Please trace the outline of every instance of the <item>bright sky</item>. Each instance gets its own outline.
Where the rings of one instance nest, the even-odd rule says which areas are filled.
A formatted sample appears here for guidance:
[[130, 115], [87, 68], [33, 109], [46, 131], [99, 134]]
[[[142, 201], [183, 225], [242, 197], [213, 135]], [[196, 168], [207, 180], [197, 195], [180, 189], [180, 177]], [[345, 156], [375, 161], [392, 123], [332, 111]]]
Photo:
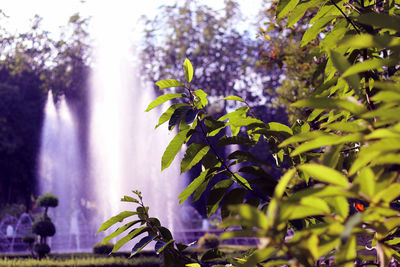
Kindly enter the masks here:
[[[42, 27], [52, 33], [57, 33], [60, 26], [66, 25], [70, 16], [78, 12], [84, 17], [91, 16], [95, 17], [98, 12], [105, 14], [110, 13], [110, 19], [118, 17], [118, 13], [122, 12], [136, 16], [140, 14], [145, 14], [150, 17], [155, 15], [159, 6], [163, 4], [174, 3], [174, 0], [149, 0], [145, 1], [131, 0], [40, 0], [0, 0], [0, 7], [6, 15], [10, 17], [9, 22], [6, 26], [11, 32], [19, 31], [26, 32], [30, 26], [30, 21], [36, 13], [43, 18]], [[254, 17], [260, 9], [262, 0], [238, 0], [244, 15], [250, 17]], [[223, 6], [223, 0], [201, 0], [198, 2], [210, 5], [218, 9]]]

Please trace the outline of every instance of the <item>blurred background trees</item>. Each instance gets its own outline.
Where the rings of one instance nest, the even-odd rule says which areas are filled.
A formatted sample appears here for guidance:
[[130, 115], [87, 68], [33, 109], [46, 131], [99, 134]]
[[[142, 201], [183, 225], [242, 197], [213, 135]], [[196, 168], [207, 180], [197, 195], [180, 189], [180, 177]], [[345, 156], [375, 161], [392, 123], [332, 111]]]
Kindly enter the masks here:
[[[259, 11], [258, 24], [250, 25], [244, 21], [238, 1], [226, 0], [222, 9], [218, 10], [202, 4], [198, 1], [185, 0], [175, 4], [162, 6], [155, 18], [143, 18], [144, 26], [143, 37], [139, 47], [140, 63], [142, 77], [151, 82], [181, 74], [181, 61], [188, 56], [195, 67], [195, 86], [204, 90], [215, 100], [227, 95], [238, 95], [245, 99], [250, 105], [254, 113], [265, 122], [274, 121], [286, 123], [293, 118], [306, 118], [307, 112], [297, 109], [288, 108], [288, 105], [307, 94], [305, 88], [310, 76], [319, 63], [318, 52], [300, 47], [301, 35], [306, 30], [301, 21], [290, 28], [283, 27], [284, 23], [271, 23], [275, 8], [274, 4], [266, 3]], [[0, 27], [0, 204], [22, 203], [30, 210], [35, 192], [35, 179], [44, 105], [50, 90], [56, 99], [65, 96], [79, 118], [80, 142], [86, 151], [87, 113], [87, 98], [92, 60], [92, 45], [89, 33], [89, 18], [84, 18], [75, 13], [62, 29], [60, 36], [56, 38], [41, 27], [41, 17], [35, 16], [32, 20], [31, 29], [24, 33], [13, 34]], [[234, 101], [217, 101], [211, 106], [212, 112], [220, 115], [237, 107]], [[264, 148], [251, 152], [274, 163], [274, 157], [264, 154], [268, 147], [266, 142]], [[1, 12], [0, 20], [7, 20], [7, 16]]]

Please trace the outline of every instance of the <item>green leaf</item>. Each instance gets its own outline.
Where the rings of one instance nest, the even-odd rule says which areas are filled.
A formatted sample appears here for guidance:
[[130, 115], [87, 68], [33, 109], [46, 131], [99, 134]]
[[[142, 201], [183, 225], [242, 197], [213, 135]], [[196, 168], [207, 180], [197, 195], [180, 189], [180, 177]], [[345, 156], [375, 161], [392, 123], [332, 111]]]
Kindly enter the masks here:
[[310, 163], [312, 164], [304, 164], [298, 167], [300, 170], [306, 173], [311, 176], [316, 180], [322, 182], [340, 186], [346, 187], [350, 186], [347, 178], [339, 172], [334, 169], [324, 166], [325, 165], [316, 164]]
[[210, 148], [210, 147], [205, 144], [201, 143], [192, 143], [187, 149], [183, 158], [181, 162], [181, 173], [183, 173], [187, 171], [193, 167], [195, 165], [206, 155]]
[[137, 214], [137, 212], [127, 211], [123, 211], [117, 215], [112, 217], [108, 220], [102, 224], [96, 233], [97, 234], [102, 231], [104, 231], [116, 223], [121, 222], [126, 218]]
[[132, 197], [128, 196], [124, 196], [120, 201], [124, 202], [128, 202], [139, 203], [139, 201]]
[[148, 244], [155, 239], [155, 236], [148, 236], [144, 237], [137, 243], [135, 245], [132, 249], [130, 256], [131, 257], [135, 255], [139, 252]]
[[[212, 249], [211, 249], [205, 252], [201, 258], [201, 261], [206, 261], [215, 259], [222, 258], [225, 256], [225, 253], [216, 248]], [[215, 265], [212, 266], [215, 267]]]
[[291, 156], [295, 156], [307, 151], [326, 146], [335, 145], [346, 143], [352, 143], [361, 141], [363, 136], [362, 135], [357, 133], [358, 134], [353, 134], [342, 136], [329, 135], [327, 136], [322, 136], [308, 142], [302, 144], [295, 149], [291, 154]]
[[357, 20], [356, 21], [379, 28], [385, 28], [394, 30], [398, 32], [400, 32], [400, 18], [397, 16], [393, 16], [381, 13], [381, 14], [370, 12], [372, 13], [365, 13], [355, 18]]
[[398, 183], [393, 183], [381, 191], [376, 193], [375, 197], [374, 195], [372, 202], [376, 203], [383, 200], [384, 201], [387, 203], [389, 203], [400, 196], [400, 184]]
[[297, 3], [298, 5], [299, 0], [282, 0], [278, 2], [278, 5], [276, 10], [276, 14], [277, 18], [281, 18], [283, 17], [296, 7]]
[[180, 194], [178, 198], [180, 199], [179, 202], [179, 204], [181, 204], [186, 201], [201, 184], [205, 181], [208, 171], [207, 169], [206, 171], [204, 171], [187, 186]]
[[172, 140], [167, 147], [162, 157], [162, 165], [161, 170], [163, 170], [168, 167], [169, 167], [173, 160], [180, 150], [183, 144], [185, 143], [189, 129], [187, 129], [178, 133]]
[[221, 206], [221, 218], [224, 219], [230, 215], [230, 211], [227, 206], [242, 204], [246, 195], [247, 192], [248, 191], [242, 188], [234, 188], [227, 193], [222, 201]]
[[147, 112], [160, 105], [169, 100], [181, 97], [186, 97], [186, 95], [185, 94], [177, 93], [171, 94], [173, 93], [167, 93], [169, 94], [165, 94], [158, 97], [153, 101], [151, 102], [145, 111]]
[[352, 47], [353, 49], [372, 48], [377, 48], [379, 49], [396, 47], [400, 46], [400, 38], [387, 35], [376, 35], [364, 34], [360, 34], [358, 35], [351, 35], [347, 38], [344, 38], [342, 42], [341, 41], [340, 46], [348, 47]]
[[[345, 73], [347, 69], [349, 69], [351, 65], [345, 57], [339, 53], [331, 49], [330, 54], [330, 59], [331, 59], [334, 66], [342, 76]], [[360, 86], [360, 80], [357, 74], [356, 74], [345, 77], [346, 82], [355, 90], [358, 91]]]
[[312, 40], [316, 38], [318, 33], [319, 33], [324, 29], [325, 25], [329, 23], [334, 19], [335, 19], [335, 16], [325, 16], [314, 22], [314, 24], [312, 26], [307, 29], [302, 38], [301, 43], [301, 47], [305, 46], [306, 45]]
[[115, 244], [113, 249], [112, 252], [116, 252], [126, 243], [131, 240], [135, 237], [145, 232], [150, 229], [148, 226], [145, 226], [138, 228], [133, 231], [132, 231], [128, 234], [122, 238]]
[[174, 79], [164, 79], [166, 80], [161, 80], [157, 82], [156, 83], [157, 87], [158, 85], [160, 90], [163, 89], [173, 87], [184, 87], [184, 84]]
[[193, 67], [189, 59], [186, 58], [184, 62], [183, 68], [184, 67], [185, 78], [188, 83], [190, 83], [192, 81], [193, 75]]
[[361, 192], [365, 194], [370, 197], [373, 197], [375, 193], [375, 189], [376, 185], [373, 171], [370, 168], [366, 167], [361, 170], [361, 171], [354, 181], [354, 184], [358, 184], [360, 187]]
[[199, 89], [195, 91], [193, 91], [193, 93], [195, 96], [194, 102], [197, 108], [200, 109], [204, 108], [208, 103], [207, 96], [207, 95], [203, 90]]
[[257, 227], [261, 229], [268, 229], [269, 225], [267, 216], [261, 211], [254, 207], [250, 205], [246, 204], [242, 204], [240, 205], [235, 205], [230, 207], [230, 210], [234, 213], [239, 214], [240, 218], [240, 220], [249, 221], [251, 226]]
[[322, 124], [321, 127], [336, 131], [349, 132], [359, 132], [363, 131], [367, 129], [367, 125], [368, 124], [357, 121], [346, 122], [344, 121], [339, 121], [341, 122], [337, 122], [326, 124]]
[[159, 241], [155, 244], [155, 250], [157, 254], [159, 254], [163, 251], [164, 251], [167, 246], [175, 242], [176, 241], [172, 239], [167, 242]]
[[241, 161], [250, 161], [266, 165], [266, 162], [263, 161], [254, 156], [252, 153], [238, 150], [233, 152], [226, 158], [229, 160], [236, 160], [234, 159]]
[[141, 220], [137, 220], [128, 223], [121, 227], [120, 227], [115, 231], [109, 235], [105, 237], [102, 241], [102, 244], [106, 244], [109, 241], [125, 231], [134, 225], [140, 222], [144, 222]]
[[346, 99], [327, 98], [323, 97], [312, 97], [314, 98], [303, 99], [291, 105], [298, 107], [305, 107], [321, 109], [336, 110], [346, 110], [357, 115], [367, 112], [367, 110], [364, 106], [350, 98]]
[[287, 27], [290, 27], [297, 23], [299, 19], [303, 17], [305, 13], [308, 9], [317, 5], [321, 2], [323, 2], [320, 0], [312, 0], [307, 2], [301, 3], [292, 11], [288, 18], [287, 23]]
[[392, 66], [397, 64], [398, 60], [388, 58], [390, 59], [373, 58], [362, 62], [360, 62], [349, 67], [342, 75], [343, 78], [362, 72], [368, 71], [371, 70], [378, 69], [384, 66]]
[[224, 136], [220, 138], [218, 142], [218, 146], [222, 146], [231, 145], [235, 144], [245, 146], [251, 146], [255, 145], [255, 142], [249, 138], [237, 136]]
[[263, 127], [258, 127], [251, 133], [257, 133], [262, 134], [269, 137], [269, 136], [283, 135], [281, 136], [287, 137], [293, 135], [293, 133], [292, 129], [285, 125], [280, 123], [274, 122], [269, 122], [271, 123], [263, 124]]
[[248, 181], [244, 178], [238, 174], [237, 173], [233, 173], [235, 174], [229, 176], [237, 183], [244, 187], [245, 189], [250, 190], [252, 189]]
[[275, 188], [274, 197], [278, 199], [280, 199], [283, 195], [290, 181], [296, 172], [296, 169], [290, 169], [281, 177], [276, 187]]
[[241, 97], [237, 96], [230, 96], [220, 99], [223, 100], [230, 100], [242, 102], [245, 102]]
[[244, 264], [243, 264], [239, 266], [246, 267], [251, 267], [258, 266], [257, 264], [266, 260], [270, 258], [274, 254], [276, 249], [274, 246], [269, 246], [271, 247], [256, 250], [246, 261]]
[[211, 190], [208, 196], [207, 205], [206, 207], [207, 211], [207, 217], [208, 217], [214, 213], [218, 208], [219, 204], [221, 201], [223, 197], [229, 188], [230, 187], [232, 186], [233, 182], [232, 180], [221, 180], [223, 181], [218, 182]]
[[188, 104], [182, 103], [176, 103], [172, 105], [160, 116], [158, 123], [155, 128], [157, 128], [164, 123], [169, 120], [170, 120], [171, 117], [178, 108], [185, 106], [189, 106]]

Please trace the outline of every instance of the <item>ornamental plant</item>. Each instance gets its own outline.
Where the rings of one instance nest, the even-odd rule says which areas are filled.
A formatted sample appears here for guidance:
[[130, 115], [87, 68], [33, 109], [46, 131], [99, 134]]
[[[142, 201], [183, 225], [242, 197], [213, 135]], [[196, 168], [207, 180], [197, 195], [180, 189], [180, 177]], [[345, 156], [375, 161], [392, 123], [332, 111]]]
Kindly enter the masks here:
[[56, 229], [54, 224], [51, 219], [48, 215], [48, 211], [49, 207], [53, 207], [53, 208], [58, 206], [58, 198], [53, 195], [49, 193], [44, 194], [46, 195], [40, 196], [37, 200], [37, 206], [45, 208], [42, 217], [37, 221], [32, 224], [32, 232], [39, 236], [39, 242], [36, 242], [33, 247], [34, 252], [36, 253], [39, 259], [41, 259], [51, 251], [50, 247], [47, 243], [47, 237], [52, 237], [56, 233]]
[[[184, 144], [191, 140], [197, 140], [186, 147], [181, 164], [182, 174], [200, 163], [203, 171], [179, 195], [179, 202], [183, 203], [190, 197], [197, 201], [218, 173], [226, 178], [212, 186], [208, 194], [207, 212], [210, 217], [220, 207], [222, 220], [220, 227], [225, 230], [220, 239], [239, 237], [259, 238], [259, 245], [239, 258], [224, 259], [233, 266], [315, 266], [318, 262], [328, 260], [333, 266], [347, 266], [375, 264], [383, 267], [400, 260], [400, 218], [399, 214], [400, 178], [400, 11], [399, 0], [381, 1], [280, 0], [276, 9], [276, 17], [293, 25], [309, 10], [308, 25], [299, 45], [306, 46], [312, 41], [318, 44], [311, 54], [322, 61], [313, 76], [319, 78], [319, 84], [309, 83], [308, 96], [292, 105], [308, 112], [307, 120], [298, 120], [290, 126], [274, 122], [264, 122], [257, 118], [246, 101], [238, 96], [227, 96], [220, 101], [235, 101], [242, 106], [218, 118], [207, 114], [207, 93], [191, 86], [194, 72], [192, 64], [187, 58], [183, 65], [185, 80], [167, 79], [156, 82], [161, 90], [176, 86], [175, 92], [161, 95], [148, 106], [147, 112], [173, 98], [175, 102], [162, 114], [156, 127], [167, 122], [170, 130], [176, 129], [177, 133], [165, 150], [161, 162], [162, 170], [170, 165]], [[146, 234], [144, 240], [159, 238], [160, 232], [152, 229], [152, 224], [138, 212], [124, 212], [106, 222], [100, 229], [133, 215], [138, 215], [140, 220], [127, 223], [111, 235], [115, 237], [139, 222], [151, 229], [136, 228], [120, 239], [120, 245], [140, 234]], [[225, 256], [214, 248], [200, 258], [190, 258], [191, 263], [164, 260], [165, 266], [202, 266], [210, 258]], [[264, 159], [251, 155], [250, 148], [259, 146], [266, 142], [276, 161], [276, 166], [268, 166]], [[239, 145], [240, 149], [222, 158], [214, 144], [220, 146]], [[170, 235], [162, 241], [179, 256], [182, 252]], [[283, 174], [277, 179], [272, 178], [266, 170], [279, 167]], [[228, 127], [232, 134], [216, 135]]]

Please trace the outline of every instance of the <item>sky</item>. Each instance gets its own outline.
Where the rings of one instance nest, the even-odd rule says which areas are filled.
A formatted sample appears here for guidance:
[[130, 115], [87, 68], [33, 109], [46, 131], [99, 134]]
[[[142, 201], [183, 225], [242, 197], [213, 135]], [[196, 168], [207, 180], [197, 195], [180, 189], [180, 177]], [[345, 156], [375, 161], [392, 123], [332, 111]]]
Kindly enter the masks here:
[[[12, 33], [29, 31], [30, 21], [36, 13], [43, 18], [42, 27], [52, 34], [58, 34], [61, 26], [66, 25], [70, 16], [78, 12], [84, 17], [96, 17], [99, 13], [103, 19], [107, 19], [104, 14], [110, 14], [110, 19], [123, 18], [145, 14], [151, 18], [157, 13], [157, 9], [160, 5], [175, 2], [174, 0], [148, 0], [144, 1], [134, 0], [0, 0], [0, 8], [9, 18], [5, 26]], [[248, 17], [254, 17], [260, 9], [262, 0], [238, 0], [244, 15]], [[199, 0], [199, 3], [207, 4], [219, 10], [223, 5], [224, 0]], [[122, 16], [117, 15], [122, 13], [126, 13]]]

